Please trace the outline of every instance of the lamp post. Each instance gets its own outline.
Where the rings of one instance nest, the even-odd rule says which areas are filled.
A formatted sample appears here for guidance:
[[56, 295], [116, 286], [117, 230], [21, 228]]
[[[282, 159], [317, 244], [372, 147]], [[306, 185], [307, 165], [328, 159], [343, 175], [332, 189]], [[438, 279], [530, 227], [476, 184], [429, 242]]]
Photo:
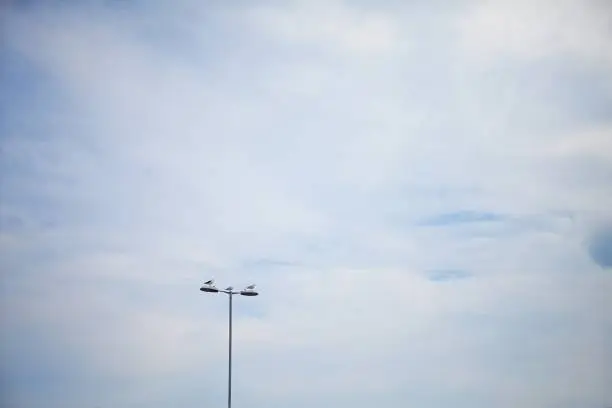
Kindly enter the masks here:
[[252, 284], [240, 291], [235, 291], [233, 287], [230, 286], [222, 290], [218, 289], [215, 285], [215, 281], [212, 279], [203, 284], [200, 290], [209, 293], [223, 293], [228, 295], [229, 299], [229, 316], [228, 335], [229, 339], [228, 358], [228, 408], [231, 408], [232, 390], [232, 303], [233, 295], [252, 296], [257, 296], [258, 292], [255, 289], [256, 284]]

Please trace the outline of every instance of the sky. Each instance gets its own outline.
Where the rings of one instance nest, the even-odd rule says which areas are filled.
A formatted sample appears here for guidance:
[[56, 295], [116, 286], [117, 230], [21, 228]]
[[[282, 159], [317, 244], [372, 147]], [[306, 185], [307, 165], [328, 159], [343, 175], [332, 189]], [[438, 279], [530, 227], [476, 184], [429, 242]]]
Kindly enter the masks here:
[[198, 291], [204, 281], [214, 277], [220, 287], [257, 284], [261, 296], [234, 298], [234, 407], [264, 408], [332, 406], [336, 407], [601, 408], [612, 406], [612, 8], [608, 1], [490, 1], [304, 0], [270, 1], [132, 0], [4, 0], [0, 5], [0, 404], [7, 408], [141, 408], [223, 406], [226, 400], [227, 360], [227, 298]]

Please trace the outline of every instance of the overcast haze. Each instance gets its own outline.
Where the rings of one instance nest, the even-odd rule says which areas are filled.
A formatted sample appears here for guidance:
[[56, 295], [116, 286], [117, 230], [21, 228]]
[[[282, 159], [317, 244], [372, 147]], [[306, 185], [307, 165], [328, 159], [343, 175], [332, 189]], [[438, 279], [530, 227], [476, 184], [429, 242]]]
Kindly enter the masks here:
[[311, 407], [604, 408], [612, 405], [612, 7], [607, 1], [239, 1], [66, 1], [0, 1], [0, 266], [1, 270], [0, 405], [7, 408], [112, 408], [215, 407], [226, 404], [227, 298], [199, 292], [202, 282], [214, 276], [220, 286], [257, 283], [262, 296], [234, 299], [234, 406], [257, 408]]

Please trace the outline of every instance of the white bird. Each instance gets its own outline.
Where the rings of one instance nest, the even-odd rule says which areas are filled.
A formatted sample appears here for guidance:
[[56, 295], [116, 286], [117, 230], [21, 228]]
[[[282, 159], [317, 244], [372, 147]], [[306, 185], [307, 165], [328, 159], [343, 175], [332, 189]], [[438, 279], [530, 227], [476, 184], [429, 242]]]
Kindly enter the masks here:
[[228, 291], [232, 291], [233, 290], [233, 286], [229, 286], [224, 290]]
[[247, 290], [251, 290], [255, 289], [256, 285], [254, 284], [252, 284], [246, 287]]
[[211, 279], [207, 281], [203, 284], [208, 285], [214, 285], [214, 281], [215, 283], [214, 279]]

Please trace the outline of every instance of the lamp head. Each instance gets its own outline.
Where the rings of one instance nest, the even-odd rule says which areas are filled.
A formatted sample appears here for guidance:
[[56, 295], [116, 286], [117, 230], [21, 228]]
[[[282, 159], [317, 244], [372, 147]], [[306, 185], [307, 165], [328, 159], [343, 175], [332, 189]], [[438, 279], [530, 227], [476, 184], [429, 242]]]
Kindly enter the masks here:
[[240, 292], [241, 295], [246, 296], [257, 296], [258, 294], [259, 293], [255, 291], [256, 284], [251, 284], [241, 291]]
[[200, 289], [201, 291], [211, 293], [218, 293], [219, 291], [219, 289], [215, 286], [215, 282], [214, 279], [209, 279], [211, 280], [206, 281]]

